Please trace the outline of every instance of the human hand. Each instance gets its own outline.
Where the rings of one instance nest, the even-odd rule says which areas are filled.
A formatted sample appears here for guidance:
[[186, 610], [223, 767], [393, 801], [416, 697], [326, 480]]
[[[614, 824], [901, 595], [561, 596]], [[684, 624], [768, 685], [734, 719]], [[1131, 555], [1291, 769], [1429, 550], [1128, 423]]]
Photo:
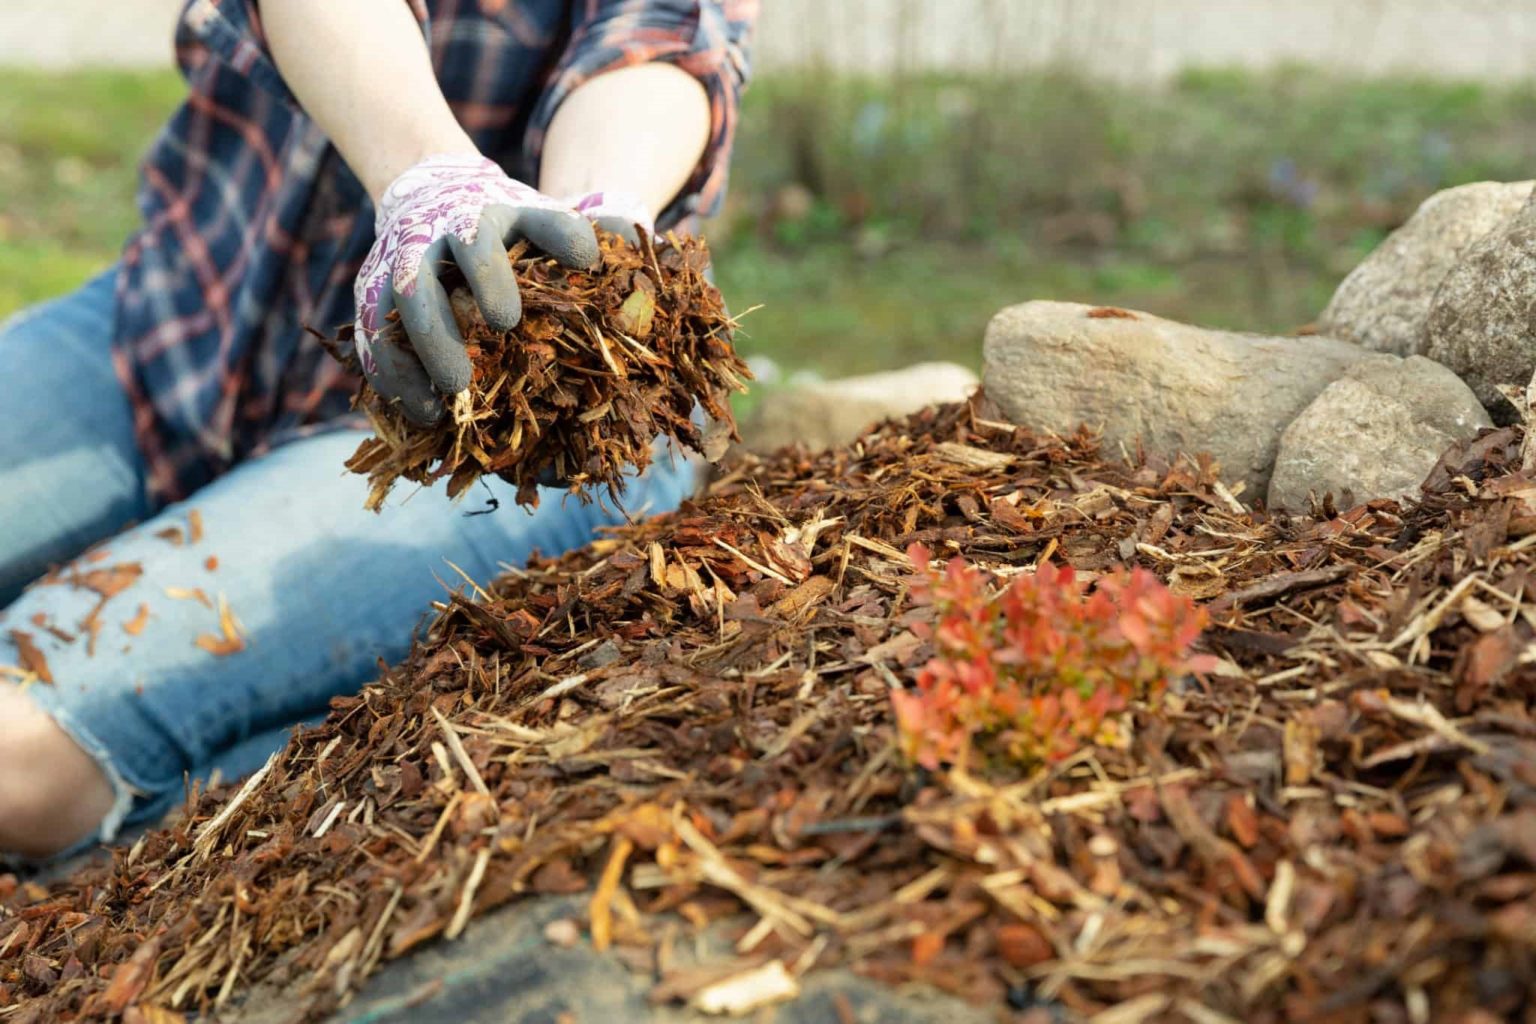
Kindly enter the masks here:
[[[601, 257], [591, 220], [573, 207], [507, 176], [495, 162], [480, 156], [445, 155], [426, 158], [399, 176], [385, 191], [377, 207], [375, 241], [355, 281], [355, 343], [365, 377], [384, 398], [399, 402], [403, 414], [420, 425], [432, 425], [446, 413], [443, 399], [463, 392], [471, 384], [472, 366], [440, 276], [445, 259], [459, 266], [487, 324], [499, 332], [513, 329], [521, 318], [521, 300], [506, 250], [509, 243], [521, 238], [568, 267], [587, 270]], [[388, 335], [387, 316], [397, 309], [410, 346]], [[632, 212], [604, 207], [600, 199], [591, 205], [605, 216], [632, 216]]]

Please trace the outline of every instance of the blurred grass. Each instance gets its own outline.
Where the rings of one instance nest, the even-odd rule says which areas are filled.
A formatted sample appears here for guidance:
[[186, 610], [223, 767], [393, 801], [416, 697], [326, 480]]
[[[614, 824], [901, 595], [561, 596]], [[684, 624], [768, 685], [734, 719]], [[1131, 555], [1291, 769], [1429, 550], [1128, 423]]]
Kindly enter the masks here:
[[135, 162], [181, 95], [179, 79], [172, 73], [90, 71], [65, 73], [0, 70], [0, 317], [26, 304], [60, 294], [111, 262], [136, 221], [133, 195]]
[[[1163, 89], [1125, 89], [1054, 73], [1007, 76], [912, 75], [884, 81], [811, 72], [761, 80], [749, 91], [728, 206], [709, 228], [721, 284], [734, 309], [762, 306], [745, 319], [743, 348], [794, 367], [836, 375], [942, 357], [974, 364], [989, 315], [1009, 303], [1044, 297], [1135, 307], [1198, 323], [1259, 330], [1290, 330], [1313, 318], [1341, 276], [1430, 192], [1469, 180], [1526, 178], [1536, 167], [1536, 89], [1400, 79], [1347, 81], [1302, 68], [1267, 74], [1217, 71], [1187, 74]], [[134, 163], [182, 93], [174, 73], [95, 72], [49, 73], [0, 70], [0, 315], [66, 290], [112, 260], [134, 224]]]
[[[1248, 291], [1256, 270], [1209, 258], [1165, 266], [1133, 253], [1053, 251], [1033, 248], [1011, 239], [980, 247], [941, 244], [897, 248], [878, 258], [868, 258], [850, 245], [826, 242], [790, 253], [739, 240], [716, 246], [719, 282], [736, 310], [762, 305], [742, 318], [744, 351], [767, 354], [787, 367], [813, 369], [829, 377], [940, 359], [979, 366], [981, 335], [993, 312], [1031, 297], [1127, 306], [1215, 326], [1250, 330], [1264, 299]], [[1317, 309], [1328, 299], [1334, 282], [1329, 278], [1290, 285], [1296, 311]], [[1270, 318], [1290, 329], [1302, 326], [1311, 313]]]

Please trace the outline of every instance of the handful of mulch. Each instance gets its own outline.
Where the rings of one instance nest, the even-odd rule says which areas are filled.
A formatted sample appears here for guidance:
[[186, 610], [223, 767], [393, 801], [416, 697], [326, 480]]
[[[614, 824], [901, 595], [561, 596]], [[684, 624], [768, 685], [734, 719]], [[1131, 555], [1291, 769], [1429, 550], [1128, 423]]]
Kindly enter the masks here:
[[518, 243], [509, 250], [522, 295], [523, 317], [515, 329], [504, 333], [489, 328], [463, 281], [445, 280], [475, 370], [470, 388], [449, 406], [452, 414], [432, 427], [418, 427], [365, 383], [353, 404], [368, 414], [377, 436], [364, 441], [345, 465], [371, 479], [367, 508], [377, 511], [398, 479], [427, 484], [446, 477], [449, 496], [458, 496], [482, 476], [492, 473], [518, 486], [517, 502], [534, 507], [539, 483], [558, 479], [581, 493], [602, 485], [617, 500], [626, 468], [645, 469], [651, 458], [653, 441], [662, 435], [714, 459], [719, 456], [692, 417], [696, 403], [711, 416], [722, 440], [738, 436], [728, 398], [751, 374], [732, 346], [733, 323], [716, 288], [704, 278], [710, 256], [703, 240], [672, 236], [663, 244], [644, 239], [637, 249], [618, 236], [599, 231], [602, 260], [593, 271], [572, 271]]

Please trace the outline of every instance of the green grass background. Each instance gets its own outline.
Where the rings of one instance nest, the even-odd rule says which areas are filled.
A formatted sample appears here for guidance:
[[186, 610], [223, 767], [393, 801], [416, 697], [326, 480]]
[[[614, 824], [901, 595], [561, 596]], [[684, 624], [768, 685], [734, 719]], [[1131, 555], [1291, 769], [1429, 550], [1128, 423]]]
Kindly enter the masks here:
[[[761, 80], [749, 91], [727, 209], [708, 227], [722, 287], [734, 309], [761, 306], [745, 320], [744, 350], [831, 376], [941, 357], [975, 364], [987, 317], [1004, 305], [1036, 297], [1130, 306], [1197, 323], [1258, 330], [1290, 330], [1311, 320], [1347, 270], [1432, 191], [1467, 181], [1536, 175], [1536, 91], [1529, 87], [1494, 87], [1403, 79], [1351, 81], [1300, 68], [1270, 73], [1189, 73], [1162, 89], [1122, 89], [1061, 74], [905, 77], [887, 81], [813, 73]], [[32, 72], [0, 71], [0, 315], [65, 291], [113, 259], [134, 224], [134, 163], [182, 92], [171, 72]]]

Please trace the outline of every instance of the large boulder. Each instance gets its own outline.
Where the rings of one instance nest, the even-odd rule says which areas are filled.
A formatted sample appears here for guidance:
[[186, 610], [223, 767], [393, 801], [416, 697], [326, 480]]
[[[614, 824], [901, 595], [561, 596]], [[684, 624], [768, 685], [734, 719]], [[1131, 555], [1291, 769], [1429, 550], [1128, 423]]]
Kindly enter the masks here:
[[1434, 297], [1428, 316], [1422, 353], [1442, 363], [1463, 378], [1498, 421], [1505, 423], [1514, 422], [1516, 412], [1500, 391], [1500, 386], [1525, 387], [1536, 368], [1536, 195], [1532, 196], [1502, 227], [1471, 246], [1446, 276]]
[[1151, 451], [1166, 454], [1208, 452], [1219, 462], [1227, 479], [1244, 481], [1251, 496], [1266, 494], [1282, 432], [1300, 412], [1349, 367], [1372, 354], [1353, 345], [1326, 337], [1270, 337], [1202, 329], [1137, 312], [1038, 300], [1003, 310], [989, 324], [984, 347], [983, 383], [987, 394], [1013, 422], [1040, 431], [1067, 433], [1084, 424], [1102, 431], [1107, 446], [1133, 451], [1139, 440]]
[[1448, 189], [1429, 197], [1406, 223], [1382, 242], [1340, 285], [1317, 323], [1321, 333], [1374, 350], [1399, 355], [1421, 353], [1426, 322], [1436, 292], [1466, 250], [1511, 220], [1532, 193], [1533, 181], [1511, 183], [1481, 182]]
[[1349, 368], [1343, 377], [1328, 386], [1284, 431], [1268, 493], [1269, 506], [1307, 511], [1310, 496], [1332, 494], [1342, 506], [1383, 498], [1399, 498], [1418, 493], [1419, 487], [1441, 456], [1453, 443], [1470, 440], [1492, 422], [1470, 388], [1446, 368], [1419, 355], [1403, 359], [1383, 354]]
[[742, 424], [743, 441], [750, 450], [767, 452], [795, 442], [817, 449], [850, 442], [871, 425], [886, 419], [910, 415], [930, 405], [963, 401], [975, 390], [979, 380], [973, 371], [951, 362], [922, 363], [899, 370], [831, 380], [802, 381], [768, 393]]

